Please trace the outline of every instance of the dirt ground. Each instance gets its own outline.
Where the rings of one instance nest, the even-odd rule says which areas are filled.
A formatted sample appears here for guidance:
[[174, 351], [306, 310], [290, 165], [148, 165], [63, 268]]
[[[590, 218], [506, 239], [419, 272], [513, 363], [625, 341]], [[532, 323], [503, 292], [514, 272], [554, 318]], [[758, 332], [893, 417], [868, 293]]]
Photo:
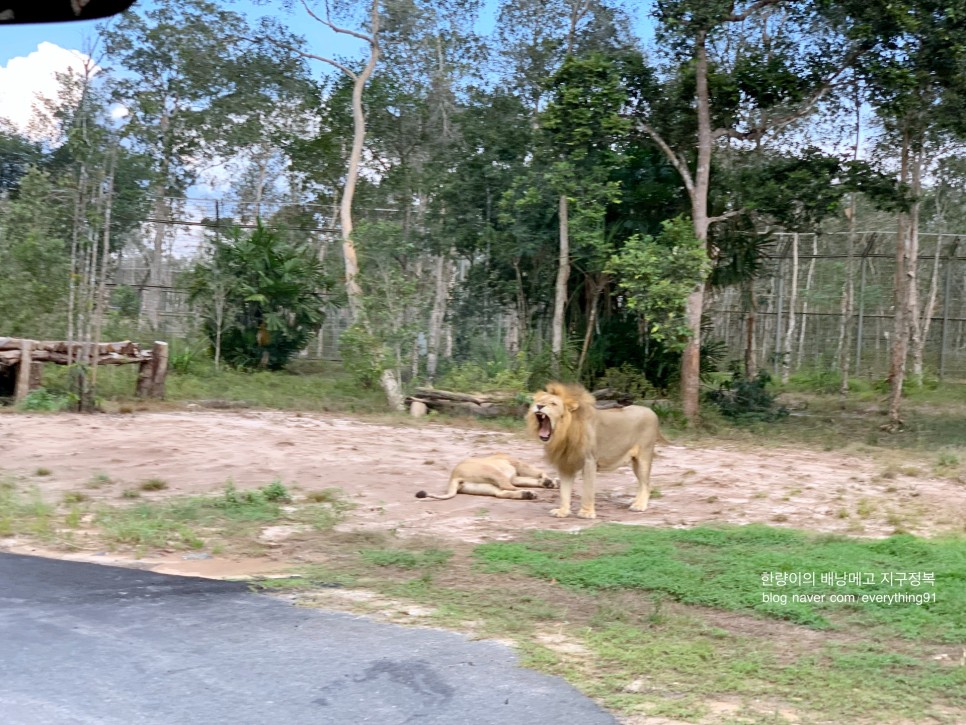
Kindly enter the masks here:
[[[537, 501], [517, 501], [462, 495], [447, 501], [418, 500], [413, 495], [420, 489], [443, 492], [450, 468], [463, 457], [501, 451], [543, 466], [540, 445], [515, 434], [463, 428], [436, 422], [410, 425], [377, 424], [343, 417], [260, 411], [227, 412], [192, 409], [182, 411], [88, 416], [28, 414], [0, 415], [0, 474], [14, 475], [37, 485], [52, 501], [68, 490], [83, 490], [93, 499], [104, 498], [117, 505], [121, 491], [153, 477], [163, 479], [169, 487], [144, 498], [218, 492], [230, 478], [240, 488], [262, 486], [278, 478], [296, 494], [338, 486], [356, 506], [338, 527], [343, 530], [395, 530], [399, 536], [417, 536], [470, 543], [509, 538], [524, 528], [577, 530], [593, 523], [572, 517], [561, 521], [550, 516], [557, 492], [539, 491]], [[966, 527], [966, 486], [909, 466], [902, 473], [871, 457], [784, 447], [659, 445], [651, 478], [655, 494], [646, 513], [632, 513], [628, 509], [635, 482], [629, 468], [598, 476], [597, 521], [681, 527], [713, 522], [760, 523], [855, 535], [886, 536], [898, 529], [927, 536]], [[139, 560], [139, 566], [167, 572], [213, 576], [265, 573], [292, 564], [268, 557], [256, 560], [196, 559], [174, 554]], [[127, 563], [125, 557], [81, 551], [63, 557]], [[23, 552], [40, 551], [15, 539], [0, 539], [0, 548]], [[100, 473], [113, 482], [93, 491], [83, 486]], [[50, 469], [50, 476], [35, 476], [38, 467]], [[285, 530], [264, 534], [284, 538]]]

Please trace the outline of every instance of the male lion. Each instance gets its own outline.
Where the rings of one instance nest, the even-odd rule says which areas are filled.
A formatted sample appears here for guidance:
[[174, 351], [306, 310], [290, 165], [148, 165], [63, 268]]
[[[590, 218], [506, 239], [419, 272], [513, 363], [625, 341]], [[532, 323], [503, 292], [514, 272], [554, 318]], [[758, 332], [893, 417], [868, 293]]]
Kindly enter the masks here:
[[527, 415], [528, 430], [545, 443], [545, 456], [560, 472], [560, 507], [551, 511], [552, 515], [560, 518], [570, 516], [572, 487], [577, 472], [583, 472], [583, 491], [578, 516], [582, 518], [596, 518], [594, 497], [597, 470], [613, 470], [630, 462], [638, 482], [637, 494], [629, 509], [633, 511], [645, 511], [651, 494], [649, 482], [654, 446], [657, 441], [668, 443], [660, 434], [658, 417], [650, 408], [634, 405], [623, 408], [596, 410], [594, 397], [579, 385], [568, 385], [554, 382], [547, 385], [546, 390], [536, 393]]
[[518, 499], [534, 500], [537, 496], [531, 491], [520, 491], [518, 487], [539, 488], [556, 488], [557, 483], [541, 470], [505, 454], [493, 454], [488, 456], [468, 458], [458, 463], [451, 473], [447, 493], [443, 495], [436, 495], [421, 491], [415, 494], [417, 498], [429, 498], [443, 500], [452, 498], [458, 493], [492, 496], [507, 499]]

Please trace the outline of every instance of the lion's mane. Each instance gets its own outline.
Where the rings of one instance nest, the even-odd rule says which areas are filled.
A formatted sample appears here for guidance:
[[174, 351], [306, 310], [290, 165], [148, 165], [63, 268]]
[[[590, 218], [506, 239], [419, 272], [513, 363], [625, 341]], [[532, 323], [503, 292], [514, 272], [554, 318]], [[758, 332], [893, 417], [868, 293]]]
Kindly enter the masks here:
[[[589, 445], [593, 445], [594, 428], [593, 423], [596, 412], [594, 397], [581, 385], [553, 382], [546, 385], [545, 393], [559, 397], [563, 404], [561, 416], [555, 421], [552, 435], [545, 447], [545, 457], [564, 475], [573, 475], [583, 469]], [[536, 437], [539, 433], [539, 424], [535, 414], [531, 411], [527, 417], [527, 426], [530, 433]]]

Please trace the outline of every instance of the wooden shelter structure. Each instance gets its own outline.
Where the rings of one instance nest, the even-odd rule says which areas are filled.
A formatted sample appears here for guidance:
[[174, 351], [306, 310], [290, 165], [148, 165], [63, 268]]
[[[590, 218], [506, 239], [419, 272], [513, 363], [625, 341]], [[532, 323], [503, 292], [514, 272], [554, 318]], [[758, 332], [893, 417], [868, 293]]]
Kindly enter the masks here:
[[43, 362], [65, 365], [77, 363], [105, 365], [139, 364], [136, 392], [137, 397], [152, 398], [163, 398], [168, 359], [168, 346], [166, 342], [156, 341], [150, 349], [142, 349], [140, 345], [131, 341], [95, 343], [84, 342], [42, 341], [9, 337], [0, 337], [0, 397], [12, 395], [16, 403], [21, 402], [31, 390], [42, 386]]

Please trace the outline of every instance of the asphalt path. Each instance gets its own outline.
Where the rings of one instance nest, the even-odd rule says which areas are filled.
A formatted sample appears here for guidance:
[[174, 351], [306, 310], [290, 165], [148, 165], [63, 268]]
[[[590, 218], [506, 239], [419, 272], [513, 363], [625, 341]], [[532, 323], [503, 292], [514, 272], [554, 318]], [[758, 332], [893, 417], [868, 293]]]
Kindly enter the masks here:
[[139, 570], [0, 553], [0, 720], [6, 725], [228, 723], [286, 725], [306, 723], [395, 725], [405, 723], [441, 725], [613, 725], [617, 720], [564, 681], [518, 667], [512, 650], [498, 643], [472, 641], [454, 633], [386, 624], [355, 616], [295, 606], [279, 598], [252, 592], [242, 583], [163, 575]]

